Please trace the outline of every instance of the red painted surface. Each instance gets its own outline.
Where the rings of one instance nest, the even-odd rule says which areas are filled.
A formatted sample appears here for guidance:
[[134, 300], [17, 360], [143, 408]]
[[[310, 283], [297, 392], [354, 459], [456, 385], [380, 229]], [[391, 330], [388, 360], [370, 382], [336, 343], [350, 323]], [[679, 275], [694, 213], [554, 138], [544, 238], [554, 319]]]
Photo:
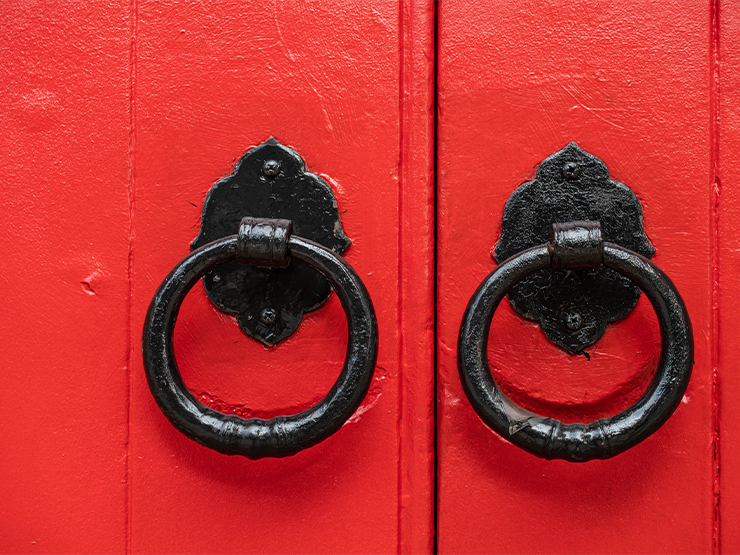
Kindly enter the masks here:
[[129, 208], [128, 187], [129, 113], [129, 12], [123, 3], [93, 1], [72, 3], [4, 3], [0, 12], [0, 49], [3, 58], [0, 82], [0, 175], [2, 190], [0, 234], [3, 238], [0, 323], [2, 374], [0, 453], [0, 550], [7, 553], [122, 552], [125, 548], [125, 496], [128, 386], [127, 381], [129, 280], [128, 275]]
[[[432, 384], [432, 284], [431, 77], [431, 19], [421, 3], [399, 13], [398, 2], [344, 3], [219, 2], [218, 6], [140, 0], [136, 3], [135, 68], [133, 79], [134, 124], [133, 323], [139, 330], [154, 290], [173, 265], [184, 256], [197, 231], [203, 198], [216, 179], [228, 174], [242, 153], [272, 136], [301, 153], [311, 171], [323, 176], [335, 190], [344, 229], [353, 242], [344, 255], [366, 284], [376, 309], [380, 337], [376, 374], [367, 398], [347, 424], [325, 442], [289, 458], [254, 461], [217, 454], [186, 439], [165, 419], [150, 396], [136, 345], [133, 353], [130, 466], [130, 551], [135, 552], [307, 552], [324, 553], [429, 551], [432, 534], [432, 452], [431, 387], [407, 394], [417, 377], [410, 373], [418, 356], [426, 357], [425, 380]], [[326, 394], [339, 373], [347, 344], [346, 319], [336, 298], [307, 317], [295, 335], [271, 350], [245, 337], [232, 318], [215, 311], [199, 286], [186, 300], [176, 327], [175, 347], [185, 383], [213, 406], [250, 415], [302, 411]], [[419, 288], [412, 291], [401, 277], [418, 272]], [[415, 319], [404, 318], [406, 301], [421, 311]], [[421, 344], [402, 343], [400, 335], [421, 337]], [[404, 441], [409, 435], [419, 439], [413, 452]], [[418, 242], [423, 250], [404, 256]]]
[[[433, 537], [433, 283], [434, 194], [433, 183], [433, 6], [432, 2], [300, 3], [228, 1], [210, 4], [129, 0], [62, 7], [16, 6], [3, 10], [3, 178], [6, 188], [4, 218], [12, 251], [3, 258], [10, 294], [4, 294], [5, 421], [0, 466], [0, 548], [6, 552], [431, 552]], [[139, 350], [144, 312], [157, 285], [188, 249], [197, 231], [204, 194], [244, 152], [272, 135], [301, 153], [311, 171], [321, 174], [335, 190], [345, 231], [354, 242], [345, 255], [369, 287], [381, 328], [378, 366], [370, 392], [359, 410], [334, 437], [289, 459], [252, 461], [211, 452], [180, 435], [160, 413], [147, 389]], [[229, 412], [268, 415], [307, 408], [329, 390], [341, 367], [347, 338], [345, 318], [336, 298], [309, 316], [291, 339], [269, 350], [244, 337], [233, 320], [215, 311], [198, 287], [185, 302], [176, 331], [176, 351], [186, 384], [207, 403]]]
[[[712, 226], [713, 186], [711, 173], [710, 96], [710, 3], [679, 1], [660, 3], [541, 2], [515, 1], [488, 4], [485, 10], [473, 2], [444, 1], [439, 4], [438, 67], [439, 138], [438, 177], [438, 544], [440, 553], [711, 552], [714, 529], [712, 383]], [[476, 286], [496, 266], [489, 253], [500, 233], [500, 219], [506, 199], [519, 184], [534, 177], [535, 165], [573, 140], [606, 162], [613, 178], [631, 186], [643, 204], [646, 232], [657, 249], [654, 261], [669, 274], [686, 300], [694, 328], [697, 361], [686, 398], [669, 422], [647, 441], [614, 459], [580, 464], [541, 460], [509, 444], [490, 431], [475, 414], [461, 389], [456, 362], [456, 342], [463, 311]], [[566, 354], [550, 344], [535, 325], [518, 319], [506, 303], [498, 309], [492, 325], [489, 354], [495, 376], [520, 404], [568, 420], [590, 420], [618, 412], [645, 388], [655, 368], [659, 347], [657, 323], [645, 299], [627, 319], [610, 327], [602, 340], [590, 350], [591, 360]]]
[[435, 454], [434, 450], [435, 322], [434, 300], [435, 274], [435, 261], [434, 122], [434, 40], [435, 6], [433, 1], [400, 1], [401, 53], [401, 163], [399, 185], [399, 276], [400, 377], [399, 385], [400, 415], [398, 435], [399, 447], [399, 536], [398, 553], [409, 554], [432, 553], [434, 548], [434, 488]]
[[740, 416], [740, 366], [737, 353], [740, 344], [737, 331], [740, 324], [740, 300], [737, 293], [740, 276], [740, 255], [738, 236], [740, 220], [740, 107], [737, 100], [740, 92], [740, 13], [733, 2], [721, 1], [714, 19], [717, 29], [716, 71], [718, 99], [715, 124], [716, 141], [715, 146], [716, 196], [719, 264], [714, 268], [718, 279], [717, 310], [718, 323], [717, 384], [715, 392], [718, 440], [718, 498], [719, 550], [724, 553], [740, 553], [740, 480], [740, 435], [736, 424]]
[[[486, 4], [443, 0], [438, 8], [438, 212], [433, 189], [434, 4], [429, 1], [200, 3], [98, 0], [81, 3], [9, 3], [1, 9], [0, 150], [4, 244], [2, 293], [3, 431], [0, 435], [0, 551], [11, 553], [106, 552], [433, 552], [511, 552], [740, 552], [740, 449], [734, 420], [740, 417], [735, 283], [740, 267], [735, 230], [740, 223], [739, 170], [740, 19], [732, 2], [673, 0], [659, 3], [513, 1]], [[345, 230], [354, 242], [345, 254], [372, 294], [379, 320], [380, 350], [375, 380], [362, 407], [335, 436], [293, 458], [256, 461], [220, 455], [183, 438], [160, 413], [146, 387], [140, 356], [140, 329], [152, 293], [196, 235], [204, 193], [244, 152], [272, 135], [295, 150], [334, 187]], [[654, 260], [672, 277], [687, 302], [696, 337], [696, 365], [688, 394], [676, 413], [656, 435], [614, 460], [577, 464], [541, 461], [501, 440], [479, 421], [460, 388], [455, 357], [460, 318], [474, 288], [495, 266], [489, 251], [498, 238], [502, 208], [512, 190], [533, 176], [537, 163], [572, 140], [604, 160], [615, 178], [631, 186], [644, 205], [646, 231], [657, 250]], [[176, 350], [185, 381], [205, 402], [227, 412], [268, 415], [304, 409], [325, 394], [339, 373], [346, 343], [346, 322], [336, 298], [306, 319], [296, 335], [272, 350], [246, 339], [231, 318], [215, 311], [199, 287], [187, 298], [176, 332]], [[505, 305], [496, 312], [489, 355], [496, 378], [513, 399], [530, 408], [571, 421], [610, 415], [633, 402], [652, 377], [660, 343], [650, 304], [643, 301], [590, 351], [591, 361], [561, 353]], [[437, 318], [437, 515], [434, 511], [434, 312]], [[437, 300], [433, 299], [435, 232], [437, 236]]]

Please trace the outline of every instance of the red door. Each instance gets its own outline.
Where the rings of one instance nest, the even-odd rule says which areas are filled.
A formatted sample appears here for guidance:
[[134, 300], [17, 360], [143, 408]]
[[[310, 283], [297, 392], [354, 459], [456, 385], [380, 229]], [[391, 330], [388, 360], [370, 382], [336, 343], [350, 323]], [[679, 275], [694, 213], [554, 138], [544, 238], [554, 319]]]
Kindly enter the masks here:
[[[4, 264], [9, 301], [3, 317], [5, 384], [0, 545], [5, 552], [429, 552], [433, 541], [433, 68], [433, 5], [427, 4], [316, 2], [171, 2], [125, 1], [13, 3], [2, 6], [4, 66], [3, 135], [6, 238], [11, 247]], [[301, 154], [309, 170], [321, 176], [334, 188], [344, 231], [353, 242], [344, 255], [370, 291], [378, 321], [379, 353], [370, 392], [353, 417], [331, 438], [292, 457], [254, 461], [218, 454], [182, 436], [162, 414], [149, 392], [142, 365], [141, 336], [146, 310], [157, 287], [197, 235], [205, 193], [249, 150], [272, 136]], [[224, 412], [265, 416], [296, 413], [318, 402], [337, 380], [347, 345], [347, 321], [335, 295], [320, 310], [310, 313], [293, 336], [269, 350], [243, 334], [232, 317], [215, 310], [199, 285], [185, 300], [175, 332], [175, 351], [185, 383], [201, 401]]]
[[[101, 0], [83, 3], [20, 2], [3, 5], [2, 151], [5, 308], [2, 321], [5, 395], [0, 472], [0, 549], [4, 552], [404, 552], [731, 552], [740, 550], [740, 488], [734, 420], [738, 415], [734, 330], [738, 311], [734, 283], [740, 264], [733, 233], [740, 209], [734, 190], [740, 149], [736, 109], [740, 17], [731, 2], [529, 2], [229, 2], [210, 3]], [[196, 237], [205, 194], [245, 152], [272, 136], [299, 153], [310, 170], [331, 184], [351, 247], [343, 254], [369, 289], [378, 319], [379, 353], [370, 392], [352, 418], [331, 438], [290, 458], [252, 460], [218, 454], [182, 436], [161, 413], [146, 386], [140, 344], [145, 313], [156, 288]], [[456, 361], [457, 336], [467, 301], [495, 264], [489, 253], [499, 238], [503, 206], [514, 188], [533, 177], [537, 164], [572, 141], [605, 161], [613, 178], [631, 187], [643, 206], [645, 231], [657, 250], [653, 259], [672, 279], [686, 302], [694, 330], [695, 362], [690, 388], [673, 417], [649, 439], [614, 459], [578, 464], [538, 459], [498, 437], [481, 422], [462, 391]], [[269, 417], [304, 410], [324, 396], [339, 375], [347, 342], [346, 320], [336, 297], [306, 317], [295, 335], [269, 350], [243, 334], [233, 318], [216, 310], [198, 285], [184, 303], [175, 332], [175, 350], [185, 383], [202, 402], [226, 413]], [[660, 336], [653, 310], [643, 297], [628, 318], [613, 324], [586, 357], [566, 354], [546, 340], [536, 324], [520, 319], [504, 301], [495, 315], [489, 353], [496, 382], [522, 406], [569, 421], [594, 420], [630, 406], [645, 390], [658, 363]]]
[[[735, 5], [719, 2], [541, 2], [493, 3], [441, 2], [438, 12], [438, 294], [437, 543], [439, 552], [733, 552], [738, 550], [735, 416], [734, 289], [738, 252], [732, 235], [737, 215], [732, 170], [737, 123], [732, 121], [737, 68], [732, 43], [738, 31]], [[500, 438], [486, 427], [468, 403], [458, 377], [456, 343], [463, 310], [478, 285], [495, 266], [490, 254], [500, 235], [503, 206], [516, 186], [535, 177], [536, 165], [572, 141], [605, 161], [613, 179], [629, 185], [643, 206], [645, 232], [657, 250], [652, 260], [670, 276], [685, 300], [693, 326], [695, 363], [689, 388], [673, 417], [650, 438], [614, 459], [578, 464], [538, 459]], [[497, 309], [490, 332], [488, 353], [493, 377], [508, 396], [525, 408], [569, 422], [588, 422], [618, 413], [636, 401], [653, 377], [661, 346], [656, 318], [644, 295], [630, 316], [610, 326], [601, 340], [587, 351], [591, 358], [568, 354], [547, 341], [537, 324], [521, 319], [506, 302]]]

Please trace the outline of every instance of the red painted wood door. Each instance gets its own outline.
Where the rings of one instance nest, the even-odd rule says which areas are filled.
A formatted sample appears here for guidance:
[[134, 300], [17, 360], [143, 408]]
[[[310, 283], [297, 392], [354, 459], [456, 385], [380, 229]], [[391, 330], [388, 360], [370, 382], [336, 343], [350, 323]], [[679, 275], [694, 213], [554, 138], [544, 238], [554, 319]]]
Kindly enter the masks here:
[[[6, 241], [2, 360], [5, 365], [0, 500], [0, 549], [5, 552], [391, 553], [431, 551], [433, 539], [433, 234], [433, 4], [429, 2], [318, 2], [97, 0], [89, 2], [11, 2], [1, 6], [3, 66], [2, 82], [4, 226]], [[370, 392], [354, 416], [331, 438], [290, 458], [253, 461], [221, 455], [184, 438], [163, 416], [148, 390], [141, 359], [141, 334], [145, 313], [158, 284], [187, 252], [198, 230], [204, 195], [246, 151], [272, 136], [298, 152], [334, 189], [345, 233], [353, 240], [345, 256], [369, 289], [379, 323], [379, 355]], [[271, 350], [244, 336], [233, 319], [215, 310], [199, 285], [185, 300], [175, 332], [175, 350], [186, 385], [205, 403], [227, 412], [268, 416], [307, 409], [327, 393], [341, 369], [347, 342], [346, 318], [336, 297], [306, 317], [297, 333]]]
[[[740, 259], [733, 233], [740, 218], [738, 112], [740, 17], [732, 3], [721, 0], [653, 2], [445, 1], [312, 2], [97, 0], [82, 3], [8, 2], [0, 10], [3, 60], [0, 166], [5, 249], [0, 358], [4, 364], [0, 472], [0, 551], [14, 553], [107, 552], [375, 552], [740, 552], [740, 477], [735, 420], [740, 414], [734, 332], [740, 309], [734, 290]], [[298, 151], [312, 170], [331, 183], [351, 245], [345, 255], [367, 285], [378, 315], [380, 350], [373, 386], [358, 412], [334, 437], [289, 459], [251, 461], [212, 452], [180, 435], [161, 414], [147, 389], [139, 348], [144, 315], [154, 290], [196, 236], [204, 195], [244, 152], [271, 136]], [[577, 465], [537, 459], [497, 437], [479, 420], [461, 390], [456, 363], [457, 335], [465, 305], [480, 281], [495, 267], [489, 251], [497, 241], [504, 202], [544, 158], [574, 140], [607, 163], [613, 178], [629, 184], [643, 204], [646, 230], [657, 251], [654, 259], [673, 279], [687, 303], [694, 327], [697, 360], [688, 393], [675, 415], [652, 438], [612, 460]], [[306, 319], [296, 335], [269, 351], [243, 336], [232, 319], [214, 310], [199, 287], [186, 299], [176, 331], [176, 351], [185, 382], [203, 401], [226, 411], [269, 415], [306, 408], [324, 395], [339, 373], [348, 333], [336, 298]], [[561, 353], [503, 303], [495, 316], [490, 353], [496, 379], [520, 404], [571, 421], [613, 414], [639, 397], [655, 368], [660, 342], [654, 315], [644, 298], [629, 317], [611, 327], [586, 359]], [[436, 201], [433, 145], [437, 136]]]
[[[736, 291], [738, 251], [734, 234], [738, 220], [737, 189], [737, 7], [731, 3], [706, 1], [633, 2], [554, 2], [544, 1], [440, 2], [438, 13], [438, 277], [437, 546], [441, 553], [738, 552], [737, 418]], [[480, 282], [496, 266], [490, 255], [501, 231], [501, 217], [506, 200], [518, 185], [533, 178], [537, 164], [572, 141], [606, 162], [612, 178], [631, 187], [643, 206], [645, 230], [657, 251], [653, 260], [670, 275], [686, 302], [695, 334], [695, 364], [689, 388], [674, 416], [653, 436], [615, 459], [578, 464], [538, 459], [498, 437], [483, 424], [468, 403], [458, 377], [456, 346], [459, 327], [466, 304]], [[506, 302], [498, 308], [492, 325], [488, 353], [494, 378], [511, 398], [535, 412], [573, 421], [588, 421], [618, 413], [643, 393], [657, 365], [661, 341], [655, 316], [644, 295], [630, 316], [610, 326], [602, 339], [588, 350], [591, 358], [566, 354], [548, 342], [536, 324], [520, 319]]]

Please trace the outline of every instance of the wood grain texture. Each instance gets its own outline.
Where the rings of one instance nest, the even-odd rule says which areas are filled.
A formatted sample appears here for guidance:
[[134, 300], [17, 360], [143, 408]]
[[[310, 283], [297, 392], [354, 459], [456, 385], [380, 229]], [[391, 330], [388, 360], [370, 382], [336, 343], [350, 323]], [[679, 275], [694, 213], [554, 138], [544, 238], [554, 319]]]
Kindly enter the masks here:
[[[439, 7], [438, 64], [439, 110], [438, 211], [438, 542], [440, 553], [457, 552], [711, 552], [713, 535], [711, 237], [712, 177], [710, 167], [710, 2], [631, 2], [617, 4], [518, 0], [504, 3], [441, 2]], [[604, 160], [613, 178], [630, 186], [643, 204], [646, 233], [658, 250], [653, 260], [671, 277], [686, 301], [694, 329], [697, 361], [687, 395], [674, 416], [652, 438], [614, 459], [577, 465], [538, 459], [508, 444], [484, 426], [472, 410], [460, 386], [456, 361], [456, 342], [462, 314], [474, 289], [494, 267], [489, 251], [498, 239], [503, 203], [519, 184], [533, 177], [536, 164], [571, 141]], [[610, 327], [590, 353], [591, 360], [566, 354], [549, 343], [535, 325], [517, 318], [508, 305], [500, 307], [492, 324], [489, 351], [493, 375], [516, 401], [532, 409], [570, 421], [590, 420], [618, 412], [643, 392], [658, 362], [659, 334], [650, 305], [643, 299], [627, 319]]]
[[129, 119], [129, 11], [127, 3], [106, 1], [66, 3], [5, 2], [0, 11], [0, 50], [3, 60], [0, 75], [0, 164], [3, 255], [0, 283], [3, 298], [0, 355], [3, 364], [0, 447], [0, 551], [12, 553], [120, 553], [125, 549], [126, 511], [125, 488], [128, 389], [127, 358], [129, 348], [128, 307], [129, 200], [128, 189]]
[[[137, 351], [132, 391], [131, 480], [131, 551], [136, 552], [365, 552], [430, 551], [432, 533], [431, 500], [431, 387], [414, 388], [418, 375], [425, 384], [431, 384], [432, 282], [431, 90], [430, 13], [427, 3], [415, 4], [408, 16], [421, 18], [418, 25], [406, 22], [397, 2], [347, 3], [222, 2], [215, 4], [137, 1], [135, 95], [133, 322], [138, 328], [157, 284], [186, 252], [197, 230], [203, 197], [215, 180], [231, 172], [233, 163], [248, 149], [272, 136], [301, 154], [309, 170], [322, 176], [334, 187], [345, 232], [354, 241], [344, 255], [364, 281], [374, 302], [380, 334], [378, 363], [369, 394], [360, 408], [341, 430], [321, 444], [289, 458], [252, 461], [211, 452], [180, 435], [161, 414], [149, 394]], [[347, 342], [346, 319], [335, 296], [321, 309], [308, 315], [294, 335], [270, 350], [245, 337], [232, 319], [214, 310], [199, 287], [185, 301], [175, 333], [175, 349], [186, 385], [206, 403], [225, 412], [271, 416], [307, 408], [327, 393], [339, 373]], [[402, 320], [407, 294], [418, 311], [414, 319]], [[402, 249], [414, 248], [414, 239], [422, 245], [402, 266]], [[400, 343], [407, 326], [411, 337], [418, 331], [420, 344]], [[424, 129], [404, 137], [401, 129], [422, 123]], [[413, 451], [404, 444], [410, 434], [419, 441]], [[419, 279], [418, 288], [400, 278]], [[404, 44], [411, 58], [400, 58]], [[413, 481], [419, 470], [421, 488]]]

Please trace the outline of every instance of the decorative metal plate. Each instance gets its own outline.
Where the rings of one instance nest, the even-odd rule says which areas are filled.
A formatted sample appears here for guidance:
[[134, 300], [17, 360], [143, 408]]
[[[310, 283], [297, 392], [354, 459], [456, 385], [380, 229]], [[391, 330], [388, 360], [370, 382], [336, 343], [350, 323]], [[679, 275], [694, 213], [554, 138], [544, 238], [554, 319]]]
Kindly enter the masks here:
[[[626, 185], [609, 179], [608, 169], [602, 160], [584, 151], [574, 142], [544, 160], [538, 168], [536, 180], [524, 183], [513, 192], [504, 208], [501, 237], [495, 248], [494, 258], [499, 263], [525, 249], [549, 242], [552, 223], [580, 221], [600, 221], [604, 241], [611, 242], [650, 258], [655, 252], [644, 231], [642, 208], [636, 196]], [[631, 281], [611, 269], [586, 269], [582, 270], [540, 270], [515, 285], [508, 294], [510, 305], [524, 318], [539, 322], [542, 330], [551, 341], [569, 353], [584, 354], [584, 349], [599, 340], [605, 331], [607, 324], [627, 316], [635, 306], [641, 292]]]
[[[304, 161], [296, 152], [271, 139], [248, 152], [240, 159], [232, 175], [216, 183], [209, 192], [204, 203], [200, 233], [190, 246], [194, 249], [222, 237], [236, 234], [242, 217], [280, 218], [292, 220], [294, 234], [315, 241], [341, 255], [351, 242], [344, 234], [339, 217], [337, 203], [331, 188], [323, 179], [306, 171]], [[284, 268], [239, 264], [235, 259], [204, 275], [203, 281], [208, 298], [222, 311], [236, 315], [240, 327], [248, 335], [268, 345], [274, 345], [294, 332], [298, 327], [304, 314], [318, 308], [327, 301], [332, 291], [330, 283], [320, 273], [301, 261], [293, 260]]]

